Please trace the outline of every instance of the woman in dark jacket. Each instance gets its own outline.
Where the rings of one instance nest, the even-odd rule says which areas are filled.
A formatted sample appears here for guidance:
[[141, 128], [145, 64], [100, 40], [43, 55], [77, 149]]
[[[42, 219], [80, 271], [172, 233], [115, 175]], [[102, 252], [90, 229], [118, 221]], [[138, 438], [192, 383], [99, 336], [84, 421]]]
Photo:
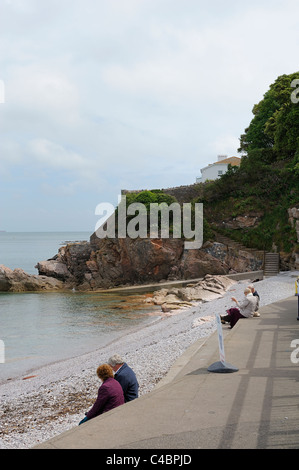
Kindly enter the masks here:
[[79, 423], [79, 425], [88, 420], [93, 418], [118, 406], [124, 404], [124, 397], [123, 390], [121, 386], [113, 377], [113, 370], [109, 364], [104, 364], [99, 366], [97, 370], [97, 374], [100, 379], [104, 383], [99, 387], [97, 399], [91, 409], [86, 413], [86, 417]]

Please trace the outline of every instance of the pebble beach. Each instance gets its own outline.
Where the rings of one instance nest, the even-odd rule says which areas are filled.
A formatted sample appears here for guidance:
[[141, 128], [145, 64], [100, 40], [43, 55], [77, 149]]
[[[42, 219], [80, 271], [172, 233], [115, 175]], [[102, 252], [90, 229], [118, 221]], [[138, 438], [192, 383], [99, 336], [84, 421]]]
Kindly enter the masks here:
[[[152, 315], [152, 322], [142, 327], [131, 330], [121, 337], [102, 348], [84, 355], [59, 362], [32, 371], [27, 376], [8, 381], [0, 386], [0, 449], [28, 449], [76, 426], [95, 401], [100, 383], [96, 375], [97, 366], [106, 362], [110, 356], [116, 353], [120, 354], [136, 374], [140, 387], [140, 396], [150, 392], [168, 372], [176, 360], [198, 339], [209, 337], [216, 329], [215, 313], [225, 314], [225, 310], [233, 306], [232, 295], [241, 301], [244, 289], [251, 282], [245, 280], [234, 283], [221, 298], [207, 302], [194, 302], [192, 306], [171, 312]], [[260, 296], [260, 307], [293, 296], [295, 292], [295, 281], [299, 271], [281, 272], [278, 276], [266, 278], [254, 284]]]

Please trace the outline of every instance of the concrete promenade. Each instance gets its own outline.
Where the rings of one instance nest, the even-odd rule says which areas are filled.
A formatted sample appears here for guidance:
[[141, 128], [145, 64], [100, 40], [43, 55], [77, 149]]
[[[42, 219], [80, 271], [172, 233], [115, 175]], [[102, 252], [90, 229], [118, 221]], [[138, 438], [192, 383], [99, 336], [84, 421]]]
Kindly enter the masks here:
[[[299, 361], [299, 340], [298, 301], [295, 296], [259, 309], [262, 317], [240, 320], [232, 330], [223, 324], [225, 359], [239, 370], [232, 373], [213, 373], [206, 369], [219, 359], [218, 336], [216, 332], [205, 341], [201, 340], [190, 347], [178, 360], [167, 375], [152, 392], [68, 431], [36, 447], [40, 449], [299, 449]], [[290, 344], [297, 339], [297, 346]]]

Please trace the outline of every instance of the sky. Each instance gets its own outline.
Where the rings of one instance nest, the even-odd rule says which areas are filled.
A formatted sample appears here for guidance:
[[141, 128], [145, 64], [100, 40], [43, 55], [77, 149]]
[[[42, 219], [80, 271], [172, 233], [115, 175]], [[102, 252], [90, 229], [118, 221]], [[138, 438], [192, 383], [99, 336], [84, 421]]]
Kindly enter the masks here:
[[249, 2], [236, 0], [61, 0], [0, 0], [0, 93], [4, 86], [2, 101], [0, 95], [0, 231], [94, 231], [99, 216], [95, 213], [97, 205], [106, 202], [116, 205], [122, 189], [156, 189], [193, 184], [204, 166], [217, 160], [217, 155], [238, 156], [239, 138], [252, 119], [252, 110], [278, 76], [298, 72], [299, 30], [299, 2], [295, 0], [253, 0]]

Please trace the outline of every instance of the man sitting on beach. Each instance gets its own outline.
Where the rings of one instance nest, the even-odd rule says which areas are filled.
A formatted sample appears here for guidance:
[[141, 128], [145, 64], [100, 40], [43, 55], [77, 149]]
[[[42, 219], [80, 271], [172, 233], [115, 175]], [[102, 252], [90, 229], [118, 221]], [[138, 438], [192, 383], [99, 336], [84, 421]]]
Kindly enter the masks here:
[[125, 402], [131, 401], [138, 397], [139, 385], [135, 374], [133, 370], [128, 366], [120, 355], [116, 354], [109, 358], [108, 363], [111, 366], [115, 373], [114, 378], [119, 382], [123, 389], [124, 396]]

